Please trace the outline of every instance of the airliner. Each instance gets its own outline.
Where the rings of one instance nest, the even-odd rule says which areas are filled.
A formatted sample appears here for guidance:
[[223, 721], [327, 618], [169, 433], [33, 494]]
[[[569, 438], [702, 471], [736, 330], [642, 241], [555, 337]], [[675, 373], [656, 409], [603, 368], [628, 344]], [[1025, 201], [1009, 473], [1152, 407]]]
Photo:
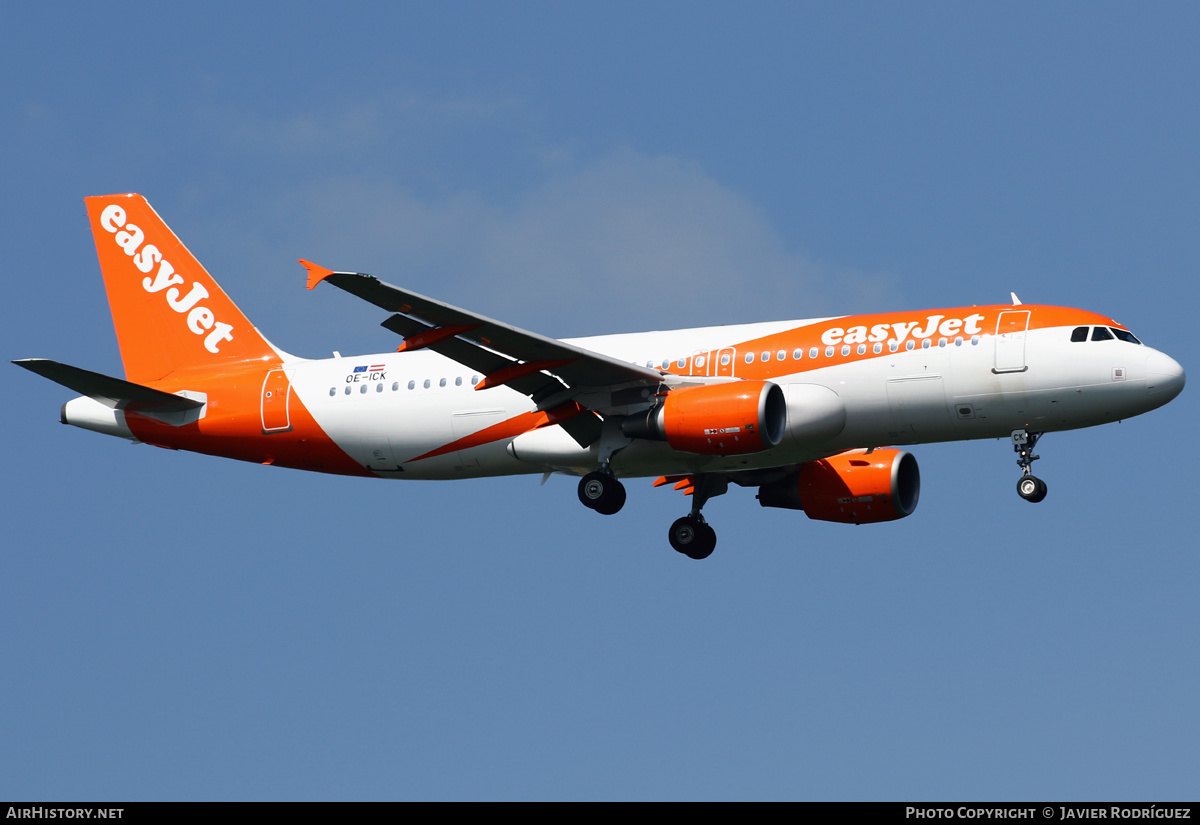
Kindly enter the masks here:
[[273, 346], [248, 320], [140, 194], [121, 194], [85, 198], [124, 367], [124, 380], [42, 358], [12, 362], [81, 394], [61, 407], [61, 423], [156, 446], [316, 472], [395, 479], [452, 479], [536, 473], [577, 475], [579, 502], [599, 514], [615, 515], [626, 502], [625, 479], [650, 478], [690, 495], [690, 512], [673, 522], [667, 535], [673, 549], [695, 560], [709, 557], [717, 535], [700, 511], [732, 485], [755, 488], [760, 506], [801, 510], [810, 518], [857, 525], [909, 517], [917, 507], [921, 477], [909, 444], [1001, 437], [1011, 442], [1020, 470], [1016, 492], [1030, 503], [1044, 500], [1048, 486], [1031, 472], [1042, 434], [1118, 421], [1162, 406], [1182, 392], [1186, 377], [1181, 365], [1110, 318], [1085, 310], [1021, 303], [1014, 293], [1006, 304], [759, 323], [555, 340], [354, 272], [334, 271], [302, 259], [309, 290], [326, 282], [388, 312], [382, 326], [402, 337], [394, 352], [317, 360], [298, 358]]

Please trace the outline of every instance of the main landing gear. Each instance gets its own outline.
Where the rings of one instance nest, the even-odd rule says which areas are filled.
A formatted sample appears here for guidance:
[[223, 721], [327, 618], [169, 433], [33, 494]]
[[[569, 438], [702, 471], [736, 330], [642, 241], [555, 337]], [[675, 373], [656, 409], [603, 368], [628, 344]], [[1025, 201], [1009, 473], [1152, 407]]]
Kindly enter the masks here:
[[714, 529], [706, 522], [701, 513], [701, 508], [711, 497], [723, 494], [728, 490], [728, 480], [722, 477], [716, 477], [709, 475], [700, 475], [694, 479], [692, 498], [692, 509], [690, 514], [676, 520], [669, 529], [668, 537], [672, 548], [690, 558], [698, 560], [706, 558], [712, 554], [716, 544], [716, 535]]
[[626, 500], [626, 491], [622, 483], [607, 468], [603, 470], [589, 473], [581, 479], [578, 489], [579, 500], [587, 507], [603, 515], [611, 515], [617, 513], [623, 506]]
[[671, 526], [669, 532], [669, 540], [673, 549], [693, 559], [699, 560], [709, 557], [715, 548], [716, 536], [714, 529], [700, 515], [680, 517]]
[[[701, 509], [711, 497], [725, 493], [728, 488], [728, 480], [720, 476], [702, 475], [688, 480], [692, 488], [692, 509], [690, 514], [676, 520], [669, 529], [668, 538], [673, 549], [693, 559], [704, 559], [711, 555], [716, 546], [716, 533], [701, 514]], [[604, 515], [616, 514], [626, 502], [626, 489], [607, 466], [600, 470], [589, 473], [580, 480], [578, 488], [578, 498], [586, 507]]]
[[1041, 458], [1033, 454], [1033, 450], [1042, 433], [1031, 433], [1023, 429], [1014, 431], [1011, 436], [1014, 450], [1018, 455], [1018, 465], [1022, 470], [1022, 475], [1017, 484], [1017, 492], [1024, 499], [1030, 502], [1035, 503], [1042, 501], [1047, 495], [1047, 487], [1046, 483], [1032, 474], [1031, 469], [1032, 462]]
[[580, 502], [589, 508], [603, 515], [613, 515], [622, 509], [626, 500], [626, 491], [623, 485], [616, 477], [610, 466], [611, 457], [632, 442], [620, 432], [616, 417], [603, 421], [601, 434], [597, 444], [600, 469], [589, 473], [582, 478], [578, 487], [578, 495]]

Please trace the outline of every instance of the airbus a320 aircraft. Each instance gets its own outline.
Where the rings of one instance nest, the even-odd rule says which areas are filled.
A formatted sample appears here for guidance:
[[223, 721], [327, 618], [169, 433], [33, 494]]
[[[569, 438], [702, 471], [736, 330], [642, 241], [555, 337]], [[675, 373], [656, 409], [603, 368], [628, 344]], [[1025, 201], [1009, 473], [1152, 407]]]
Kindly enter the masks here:
[[392, 313], [381, 325], [404, 338], [394, 353], [306, 361], [269, 344], [139, 194], [123, 194], [85, 199], [127, 377], [123, 380], [40, 358], [13, 362], [82, 394], [62, 407], [61, 422], [135, 441], [302, 470], [397, 479], [447, 479], [531, 473], [578, 475], [580, 502], [600, 514], [616, 514], [627, 497], [621, 478], [651, 477], [691, 495], [691, 511], [670, 526], [669, 541], [676, 550], [696, 560], [712, 554], [717, 538], [700, 509], [732, 484], [757, 488], [761, 506], [803, 510], [810, 518], [857, 524], [895, 520], [913, 513], [920, 493], [917, 461], [900, 445], [981, 438], [1011, 438], [1021, 472], [1016, 491], [1029, 502], [1042, 501], [1048, 488], [1030, 470], [1041, 434], [1116, 421], [1160, 407], [1180, 393], [1186, 380], [1182, 366], [1107, 317], [1074, 308], [1013, 304], [776, 322], [556, 340], [385, 283], [367, 274], [331, 271], [306, 261], [309, 288], [328, 282]]

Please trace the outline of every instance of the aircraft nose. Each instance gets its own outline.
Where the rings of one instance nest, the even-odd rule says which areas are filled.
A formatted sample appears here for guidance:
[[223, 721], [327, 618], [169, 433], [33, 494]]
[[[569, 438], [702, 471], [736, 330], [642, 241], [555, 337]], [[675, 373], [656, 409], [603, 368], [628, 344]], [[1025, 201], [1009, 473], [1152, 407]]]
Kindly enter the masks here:
[[1154, 350], [1147, 358], [1145, 368], [1148, 393], [1162, 399], [1162, 404], [1172, 399], [1182, 391], [1186, 381], [1185, 372], [1179, 363], [1165, 354]]

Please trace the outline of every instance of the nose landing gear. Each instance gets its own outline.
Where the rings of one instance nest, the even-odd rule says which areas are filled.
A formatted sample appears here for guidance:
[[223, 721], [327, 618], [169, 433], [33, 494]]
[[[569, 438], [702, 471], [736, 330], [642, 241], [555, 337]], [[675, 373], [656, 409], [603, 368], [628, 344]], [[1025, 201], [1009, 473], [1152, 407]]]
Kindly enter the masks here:
[[1020, 496], [1026, 500], [1035, 503], [1042, 501], [1045, 497], [1047, 493], [1047, 486], [1045, 482], [1038, 478], [1032, 475], [1026, 475], [1019, 480], [1017, 486], [1017, 491]]
[[1040, 502], [1046, 497], [1048, 489], [1046, 483], [1032, 474], [1031, 467], [1033, 461], [1038, 460], [1041, 456], [1033, 455], [1033, 449], [1043, 433], [1031, 433], [1022, 429], [1013, 431], [1011, 436], [1014, 450], [1018, 455], [1017, 465], [1022, 468], [1022, 475], [1017, 484], [1017, 493], [1024, 499], [1032, 503]]

